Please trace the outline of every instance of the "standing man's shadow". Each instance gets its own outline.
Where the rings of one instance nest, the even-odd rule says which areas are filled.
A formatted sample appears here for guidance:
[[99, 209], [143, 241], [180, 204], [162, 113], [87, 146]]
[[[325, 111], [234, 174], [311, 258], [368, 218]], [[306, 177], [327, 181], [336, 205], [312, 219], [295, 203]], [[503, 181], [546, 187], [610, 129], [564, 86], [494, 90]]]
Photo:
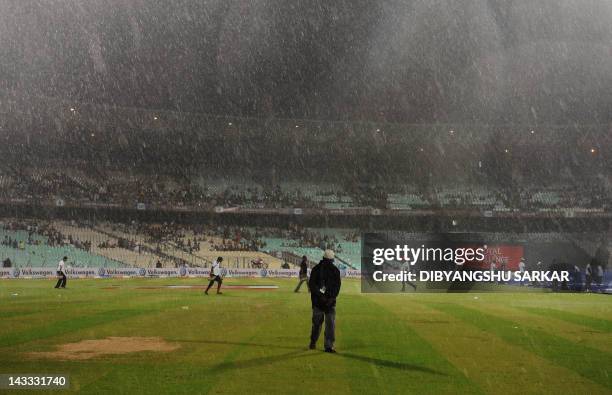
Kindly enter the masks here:
[[[212, 369], [224, 371], [262, 366], [299, 358], [314, 357], [324, 355], [324, 353], [288, 346], [269, 344], [242, 342], [215, 341], [199, 340], [190, 340], [168, 339], [169, 341], [182, 342], [190, 342], [206, 344], [227, 345], [233, 345], [247, 347], [258, 347], [273, 348], [293, 350], [282, 354], [254, 358], [245, 360], [231, 361], [221, 363], [212, 367]], [[447, 376], [445, 373], [419, 365], [365, 356], [352, 353], [343, 352], [332, 355], [341, 358], [347, 358], [375, 365], [379, 367], [408, 371], [416, 371], [429, 374], [443, 376]]]

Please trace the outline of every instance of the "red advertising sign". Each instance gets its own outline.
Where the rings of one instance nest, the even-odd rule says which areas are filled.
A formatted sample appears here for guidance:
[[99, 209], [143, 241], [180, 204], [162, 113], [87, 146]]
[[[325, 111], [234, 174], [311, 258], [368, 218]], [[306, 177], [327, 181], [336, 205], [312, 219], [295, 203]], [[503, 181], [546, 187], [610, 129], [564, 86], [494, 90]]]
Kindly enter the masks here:
[[[503, 245], [488, 245], [485, 250], [485, 258], [481, 261], [473, 260], [464, 264], [465, 268], [473, 269], [490, 270], [492, 263], [495, 263], [495, 270], [502, 270], [515, 271], [519, 270], [519, 263], [524, 254], [524, 249], [522, 245]], [[478, 248], [480, 247], [474, 246], [473, 248]]]

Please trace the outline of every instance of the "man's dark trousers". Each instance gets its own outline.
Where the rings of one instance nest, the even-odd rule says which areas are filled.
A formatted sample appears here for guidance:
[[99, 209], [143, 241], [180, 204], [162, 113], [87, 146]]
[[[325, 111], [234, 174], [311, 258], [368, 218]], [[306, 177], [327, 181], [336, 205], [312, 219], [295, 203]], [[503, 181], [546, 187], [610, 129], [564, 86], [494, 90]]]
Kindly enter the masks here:
[[58, 277], [59, 277], [57, 282], [55, 288], [65, 288], [66, 286], [67, 279], [65, 274], [63, 272], [59, 271], [57, 273]]
[[317, 307], [313, 307], [313, 309], [311, 339], [311, 344], [315, 344], [320, 336], [323, 322], [325, 322], [324, 343], [325, 349], [333, 349], [335, 340], [335, 307], [329, 307], [326, 311], [322, 310]]
[[299, 292], [299, 288], [300, 289], [302, 284], [305, 282], [309, 290], [308, 279], [308, 277], [300, 277], [299, 283], [298, 284], [296, 288], [295, 287], [295, 292]]

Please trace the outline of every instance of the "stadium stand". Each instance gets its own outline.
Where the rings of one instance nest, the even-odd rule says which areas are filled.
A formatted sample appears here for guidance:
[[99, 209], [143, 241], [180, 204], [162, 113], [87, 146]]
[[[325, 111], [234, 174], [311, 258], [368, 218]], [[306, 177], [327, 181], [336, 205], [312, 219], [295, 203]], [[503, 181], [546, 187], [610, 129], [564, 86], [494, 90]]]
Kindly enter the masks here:
[[78, 248], [68, 243], [56, 246], [49, 245], [42, 236], [35, 236], [29, 237], [28, 233], [24, 231], [14, 231], [3, 228], [0, 231], [0, 239], [4, 241], [0, 247], [0, 260], [3, 261], [8, 258], [14, 265], [25, 266], [47, 267], [56, 265], [63, 256], [70, 256], [70, 266], [79, 267], [121, 267], [126, 265], [123, 261], [104, 256]]

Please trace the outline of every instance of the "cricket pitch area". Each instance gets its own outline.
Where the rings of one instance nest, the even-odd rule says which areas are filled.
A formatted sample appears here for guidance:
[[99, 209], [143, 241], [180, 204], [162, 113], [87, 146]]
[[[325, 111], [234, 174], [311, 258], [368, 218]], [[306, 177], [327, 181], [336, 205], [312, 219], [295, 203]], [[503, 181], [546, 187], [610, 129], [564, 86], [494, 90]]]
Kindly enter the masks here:
[[[0, 373], [64, 373], [70, 375], [70, 389], [63, 392], [150, 394], [154, 393], [227, 394], [241, 393], [342, 394], [458, 393], [483, 394], [569, 393], [612, 394], [612, 296], [596, 294], [544, 293], [443, 293], [361, 294], [359, 280], [344, 280], [337, 307], [336, 332], [338, 354], [324, 354], [321, 337], [316, 350], [308, 350], [311, 316], [310, 300], [306, 288], [295, 294], [296, 279], [226, 279], [224, 293], [217, 296], [212, 288], [209, 296], [202, 294], [206, 279], [95, 279], [69, 280], [67, 290], [53, 290], [54, 280], [0, 280]], [[259, 285], [279, 288], [250, 288]]]

